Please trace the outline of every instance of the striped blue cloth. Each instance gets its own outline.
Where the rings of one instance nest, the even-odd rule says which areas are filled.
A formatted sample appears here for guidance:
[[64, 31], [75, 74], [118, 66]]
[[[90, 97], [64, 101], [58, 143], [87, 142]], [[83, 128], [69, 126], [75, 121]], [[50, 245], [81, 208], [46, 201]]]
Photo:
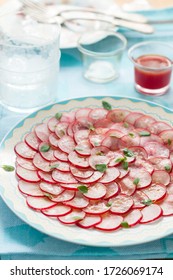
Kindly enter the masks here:
[[[0, 259], [76, 259], [156, 259], [173, 258], [173, 235], [155, 241], [140, 245], [133, 246], [101, 248], [79, 245], [59, 240], [51, 237], [34, 229], [30, 226], [26, 224], [15, 215], [5, 204], [0, 197]], [[133, 68], [127, 56], [127, 52], [124, 53], [120, 71], [120, 77], [116, 80], [107, 84], [96, 84], [85, 80], [82, 76], [82, 67], [80, 55], [76, 49], [62, 50], [61, 64], [61, 68], [59, 76], [59, 88], [57, 94], [57, 101], [77, 97], [97, 95], [107, 95], [133, 97], [141, 98], [152, 101], [173, 109], [173, 82], [171, 89], [165, 96], [159, 97], [146, 97], [139, 94], [134, 90], [133, 75]], [[156, 25], [156, 32], [151, 35], [143, 35], [139, 33], [122, 29], [119, 30], [128, 38], [128, 47], [137, 42], [144, 40], [157, 40], [166, 41], [173, 44], [173, 25], [164, 25]], [[24, 115], [20, 115], [12, 113], [0, 107], [0, 141], [4, 136]], [[151, 19], [169, 19], [173, 18], [173, 9], [166, 9], [168, 10], [149, 11], [143, 13]]]

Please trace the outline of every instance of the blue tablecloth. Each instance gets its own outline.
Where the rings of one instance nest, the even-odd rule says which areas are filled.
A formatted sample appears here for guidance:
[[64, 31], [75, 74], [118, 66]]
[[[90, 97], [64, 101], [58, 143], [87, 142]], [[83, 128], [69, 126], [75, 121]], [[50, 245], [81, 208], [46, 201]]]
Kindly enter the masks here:
[[[5, 204], [0, 197], [0, 255], [1, 259], [80, 259], [156, 259], [173, 258], [173, 235], [164, 238], [156, 241], [134, 246], [104, 248], [85, 246], [62, 241], [48, 236], [32, 228], [17, 217]], [[105, 95], [122, 96], [142, 98], [145, 100], [149, 100], [173, 109], [173, 79], [171, 83], [172, 85], [170, 90], [165, 96], [159, 97], [146, 97], [139, 94], [134, 90], [133, 77], [133, 70], [132, 65], [127, 56], [127, 52], [123, 55], [122, 66], [120, 72], [120, 77], [116, 80], [107, 84], [97, 84], [89, 82], [82, 77], [82, 68], [80, 55], [76, 49], [62, 50], [61, 67], [59, 77], [59, 88], [57, 94], [57, 101], [77, 97], [97, 95]], [[143, 35], [139, 33], [122, 29], [119, 30], [128, 38], [128, 47], [137, 42], [144, 40], [160, 40], [169, 42], [173, 44], [173, 25], [165, 25], [156, 25], [156, 32], [151, 35]], [[12, 113], [0, 107], [0, 140], [2, 140], [3, 136], [20, 120], [25, 116]], [[173, 18], [173, 9], [156, 11], [150, 11], [143, 13], [151, 19], [166, 19]]]

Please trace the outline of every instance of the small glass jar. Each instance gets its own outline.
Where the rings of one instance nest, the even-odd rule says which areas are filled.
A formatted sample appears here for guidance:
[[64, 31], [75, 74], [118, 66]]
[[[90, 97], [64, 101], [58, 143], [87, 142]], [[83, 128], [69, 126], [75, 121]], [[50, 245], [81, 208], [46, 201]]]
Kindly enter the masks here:
[[120, 70], [120, 66], [122, 55], [126, 47], [127, 43], [126, 38], [122, 35], [116, 32], [108, 30], [94, 30], [96, 31], [89, 32], [82, 34], [78, 41], [78, 50], [82, 53], [83, 61], [83, 67], [84, 65], [83, 73], [85, 78], [91, 81], [99, 83], [105, 83], [111, 81], [115, 79], [119, 76]]

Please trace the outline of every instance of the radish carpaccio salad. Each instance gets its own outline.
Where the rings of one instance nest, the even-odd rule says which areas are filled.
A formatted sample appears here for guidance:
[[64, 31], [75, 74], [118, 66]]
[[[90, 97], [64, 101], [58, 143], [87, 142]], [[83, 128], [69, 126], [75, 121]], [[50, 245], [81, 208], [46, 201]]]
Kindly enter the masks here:
[[24, 140], [16, 144], [15, 148], [16, 158], [16, 174], [18, 181], [18, 187], [21, 193], [25, 196], [28, 207], [45, 215], [49, 218], [56, 219], [65, 225], [75, 225], [87, 229], [92, 228], [107, 231], [112, 231], [123, 228], [129, 228], [137, 225], [150, 223], [165, 216], [173, 215], [173, 178], [172, 174], [173, 150], [173, 127], [146, 114], [118, 108], [114, 109], [108, 102], [103, 101], [99, 108], [83, 108], [68, 112], [58, 112], [45, 122], [35, 125], [34, 129], [25, 135]]

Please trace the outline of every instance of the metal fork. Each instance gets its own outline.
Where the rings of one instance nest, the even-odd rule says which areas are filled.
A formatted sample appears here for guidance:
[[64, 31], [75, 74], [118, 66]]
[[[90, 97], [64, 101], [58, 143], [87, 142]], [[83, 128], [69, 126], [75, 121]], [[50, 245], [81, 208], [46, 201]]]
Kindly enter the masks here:
[[[66, 5], [58, 5], [61, 7], [60, 11], [53, 15], [56, 16], [60, 16], [64, 14], [65, 13], [77, 12], [88, 13], [92, 13], [96, 15], [102, 15], [116, 19], [121, 19], [129, 21], [143, 23], [147, 23], [148, 19], [144, 16], [136, 13], [129, 13], [123, 12], [117, 11], [119, 12], [110, 13], [95, 9], [95, 8], [80, 7], [76, 6], [77, 7]], [[41, 3], [34, 2], [30, 0], [20, 0], [21, 3], [26, 7], [27, 7], [39, 10], [43, 12], [44, 12], [45, 8], [45, 5]]]
[[[154, 28], [150, 25], [146, 24], [133, 22], [117, 19], [113, 19], [109, 17], [105, 17], [96, 15], [90, 15], [77, 16], [73, 14], [72, 15], [68, 15], [68, 17], [60, 16], [51, 16], [44, 8], [38, 9], [37, 10], [30, 7], [28, 7], [23, 10], [26, 15], [28, 15], [37, 21], [46, 23], [58, 23], [62, 25], [65, 25], [68, 29], [72, 29], [74, 32], [74, 25], [76, 22], [76, 27], [79, 27], [79, 25], [84, 26], [84, 25], [86, 21], [96, 21], [106, 23], [110, 25], [111, 25], [111, 27], [117, 26], [121, 26], [130, 29], [147, 34], [150, 34], [154, 32]], [[29, 1], [27, 0], [21, 0], [24, 1]], [[81, 24], [81, 22], [84, 23], [84, 24]], [[72, 23], [73, 25], [70, 24]]]

